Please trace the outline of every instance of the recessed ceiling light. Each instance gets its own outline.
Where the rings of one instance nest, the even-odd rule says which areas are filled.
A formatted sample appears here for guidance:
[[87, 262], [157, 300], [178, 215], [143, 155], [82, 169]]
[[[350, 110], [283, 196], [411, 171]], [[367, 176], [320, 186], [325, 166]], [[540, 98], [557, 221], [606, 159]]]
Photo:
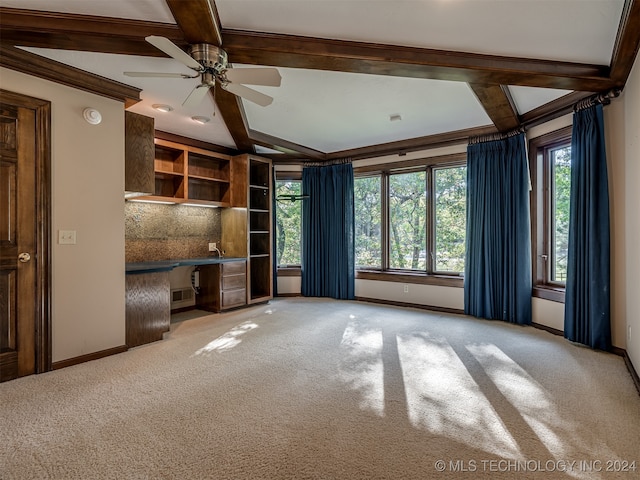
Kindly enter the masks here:
[[399, 114], [392, 114], [389, 116], [389, 120], [392, 122], [397, 121], [401, 121], [402, 119], [401, 115]]
[[191, 117], [191, 119], [196, 122], [201, 124], [205, 124], [209, 122], [210, 120], [210, 118], [205, 116], [195, 116]]
[[152, 107], [153, 108], [158, 111], [166, 113], [172, 111], [173, 109], [174, 108], [169, 105], [163, 104], [153, 104]]

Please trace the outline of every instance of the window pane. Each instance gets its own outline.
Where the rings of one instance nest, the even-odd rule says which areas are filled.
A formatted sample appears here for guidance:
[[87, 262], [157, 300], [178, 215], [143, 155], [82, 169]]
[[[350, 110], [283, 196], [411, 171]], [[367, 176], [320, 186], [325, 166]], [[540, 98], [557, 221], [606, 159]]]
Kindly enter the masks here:
[[434, 270], [446, 272], [464, 272], [466, 220], [466, 166], [434, 169], [435, 223], [435, 261]]
[[[276, 204], [276, 260], [278, 266], [295, 265], [301, 265], [301, 221], [302, 201], [279, 200], [275, 202]], [[288, 180], [287, 181], [276, 181], [276, 196], [285, 195], [301, 195], [301, 182]]]
[[395, 268], [421, 270], [426, 270], [426, 172], [414, 172], [416, 173], [397, 174], [389, 175], [389, 211], [390, 245], [390, 267]]
[[382, 240], [381, 233], [381, 176], [359, 177], [354, 179], [355, 234], [355, 245], [356, 267], [368, 267], [381, 268], [381, 244]]
[[552, 191], [551, 234], [551, 247], [552, 251], [550, 279], [553, 282], [566, 282], [568, 242], [571, 163], [571, 148], [569, 146], [557, 149], [551, 151]]

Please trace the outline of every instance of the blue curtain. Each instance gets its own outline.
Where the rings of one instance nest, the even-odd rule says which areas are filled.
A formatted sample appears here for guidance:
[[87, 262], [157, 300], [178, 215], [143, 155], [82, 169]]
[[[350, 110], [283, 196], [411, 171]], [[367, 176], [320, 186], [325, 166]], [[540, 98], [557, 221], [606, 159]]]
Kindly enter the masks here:
[[469, 145], [467, 152], [467, 216], [465, 286], [464, 293], [465, 313], [478, 317], [503, 320], [520, 324], [531, 324], [531, 295], [532, 291], [529, 189], [529, 175], [524, 133], [503, 139]]
[[302, 177], [302, 192], [310, 197], [303, 204], [303, 233], [301, 294], [305, 296], [323, 296], [341, 299], [353, 299], [355, 291], [354, 209], [353, 197], [354, 187], [352, 164], [345, 164], [317, 167], [304, 167]]
[[603, 106], [600, 104], [575, 112], [573, 122], [570, 209], [567, 277], [565, 299], [565, 323], [564, 334], [567, 339], [603, 350], [609, 350], [611, 346], [610, 311], [610, 238], [608, 181], [604, 135]]

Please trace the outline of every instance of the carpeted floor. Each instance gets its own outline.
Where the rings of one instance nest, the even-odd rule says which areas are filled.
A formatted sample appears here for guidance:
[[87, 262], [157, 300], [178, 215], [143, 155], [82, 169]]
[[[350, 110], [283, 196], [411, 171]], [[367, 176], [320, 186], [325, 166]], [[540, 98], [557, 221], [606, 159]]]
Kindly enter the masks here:
[[541, 330], [459, 316], [346, 301], [293, 298], [224, 314], [175, 322], [165, 340], [97, 361], [0, 384], [0, 479], [8, 479], [451, 479], [640, 479], [640, 398], [620, 357], [579, 347]]

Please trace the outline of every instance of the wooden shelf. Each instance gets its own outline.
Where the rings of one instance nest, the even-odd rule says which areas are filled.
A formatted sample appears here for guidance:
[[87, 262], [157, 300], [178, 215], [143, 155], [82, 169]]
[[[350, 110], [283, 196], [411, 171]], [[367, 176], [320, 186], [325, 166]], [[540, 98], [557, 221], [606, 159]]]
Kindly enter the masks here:
[[154, 162], [155, 180], [155, 189], [153, 195], [139, 198], [172, 201], [178, 203], [194, 203], [226, 207], [231, 206], [232, 194], [232, 157], [215, 152], [155, 138], [155, 158]]

